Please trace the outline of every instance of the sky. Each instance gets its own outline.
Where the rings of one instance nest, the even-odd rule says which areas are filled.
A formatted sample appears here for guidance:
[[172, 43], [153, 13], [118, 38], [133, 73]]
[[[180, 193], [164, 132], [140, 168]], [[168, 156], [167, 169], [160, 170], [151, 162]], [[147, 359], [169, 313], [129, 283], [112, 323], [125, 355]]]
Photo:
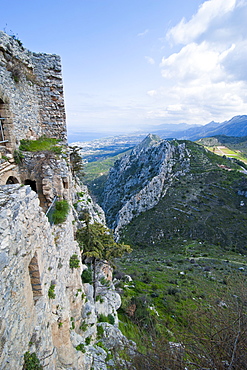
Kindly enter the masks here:
[[0, 0], [1, 6], [0, 29], [17, 37], [27, 49], [36, 52], [42, 52], [61, 55], [62, 61], [68, 133], [78, 135], [84, 132], [117, 134], [146, 130], [150, 131], [150, 127], [170, 123], [206, 124], [211, 121], [222, 122], [235, 116], [247, 113], [247, 29], [246, 25], [247, 13], [247, 0], [117, 0]]

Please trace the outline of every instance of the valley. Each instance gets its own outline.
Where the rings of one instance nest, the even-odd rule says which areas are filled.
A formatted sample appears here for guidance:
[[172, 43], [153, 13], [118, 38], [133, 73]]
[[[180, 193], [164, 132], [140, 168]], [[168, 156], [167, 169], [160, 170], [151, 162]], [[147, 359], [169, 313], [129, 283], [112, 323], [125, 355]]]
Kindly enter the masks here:
[[[216, 369], [225, 369], [222, 364], [226, 363], [230, 364], [233, 357], [237, 355], [236, 369], [242, 369], [247, 360], [246, 355], [247, 344], [244, 338], [247, 331], [245, 286], [247, 273], [247, 233], [246, 229], [247, 215], [247, 177], [242, 171], [245, 164], [245, 139], [209, 138], [200, 140], [198, 144], [185, 140], [174, 140], [167, 143], [150, 134], [146, 139], [133, 150], [129, 150], [116, 157], [100, 161], [101, 166], [105, 165], [103, 177], [97, 170], [87, 175], [90, 190], [105, 210], [108, 224], [117, 231], [118, 239], [132, 246], [133, 252], [129, 255], [116, 260], [115, 286], [122, 298], [122, 305], [119, 310], [120, 328], [128, 338], [135, 341], [138, 349], [132, 361], [137, 370], [162, 368], [195, 370], [199, 368], [211, 369], [212, 361]], [[183, 346], [183, 356], [175, 356], [170, 343]], [[234, 349], [237, 333], [239, 333], [238, 340], [239, 345]], [[150, 197], [156, 185], [155, 198]], [[222, 152], [218, 156], [216, 147], [220, 147]], [[109, 167], [113, 165], [114, 158], [116, 162], [108, 175]], [[138, 199], [144, 202], [142, 206], [138, 205]], [[125, 368], [131, 369], [126, 361]], [[121, 224], [121, 217], [127, 221]], [[165, 168], [161, 166], [167, 160]], [[104, 193], [109, 197], [107, 202]], [[147, 206], [152, 201], [152, 207]], [[163, 179], [159, 184], [158, 178]]]

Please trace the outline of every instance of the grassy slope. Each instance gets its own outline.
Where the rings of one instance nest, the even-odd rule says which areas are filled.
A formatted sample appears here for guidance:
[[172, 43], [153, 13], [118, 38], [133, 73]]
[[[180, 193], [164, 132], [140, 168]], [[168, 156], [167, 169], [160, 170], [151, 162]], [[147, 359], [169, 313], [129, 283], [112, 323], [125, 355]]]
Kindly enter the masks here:
[[90, 185], [93, 181], [99, 177], [107, 174], [109, 170], [114, 164], [114, 162], [120, 158], [124, 155], [129, 153], [131, 151], [128, 149], [114, 156], [106, 158], [101, 159], [96, 161], [88, 162], [85, 166], [85, 175], [84, 182], [86, 185]]
[[[247, 269], [246, 256], [238, 254], [210, 244], [184, 240], [178, 238], [172, 242], [168, 242], [161, 247], [140, 249], [134, 249], [131, 255], [118, 261], [118, 268], [133, 277], [133, 281], [128, 284], [124, 283], [124, 288], [122, 292], [122, 307], [120, 316], [123, 322], [121, 326], [122, 330], [136, 341], [138, 336], [136, 327], [131, 327], [128, 322], [143, 324], [138, 326], [145, 327], [150, 326], [155, 327], [157, 331], [170, 340], [176, 340], [188, 331], [188, 321], [191, 314], [211, 304], [216, 304], [228, 297], [233, 293], [239, 294], [236, 282], [246, 281]], [[137, 309], [131, 320], [126, 313], [132, 302], [136, 303]], [[155, 308], [151, 311], [149, 307]]]
[[[192, 170], [189, 175], [177, 179], [166, 195], [155, 208], [134, 219], [125, 231], [125, 241], [131, 244], [135, 250], [130, 255], [117, 261], [118, 272], [123, 272], [132, 276], [133, 281], [128, 283], [120, 280], [117, 285], [122, 298], [122, 307], [119, 312], [121, 330], [128, 337], [136, 342], [139, 349], [144, 351], [143, 340], [146, 334], [154, 331], [168, 340], [181, 341], [190, 333], [192, 322], [205, 325], [199, 331], [203, 335], [207, 325], [201, 312], [209, 311], [212, 318], [217, 315], [217, 310], [222, 310], [220, 304], [230, 301], [235, 296], [240, 303], [240, 292], [246, 283], [247, 269], [246, 248], [247, 233], [246, 229], [247, 213], [247, 206], [240, 206], [241, 199], [246, 203], [245, 198], [236, 194], [239, 187], [247, 190], [246, 177], [240, 173], [219, 168], [218, 165], [233, 166], [228, 160], [203, 151], [192, 143], [187, 143], [192, 151]], [[104, 171], [100, 167], [105, 161], [96, 164], [94, 176]], [[232, 312], [232, 305], [224, 307], [224, 315]], [[136, 307], [133, 317], [128, 315], [130, 307]], [[99, 194], [102, 189], [100, 183], [96, 181]], [[106, 160], [106, 169], [111, 164]]]
[[[125, 334], [138, 343], [140, 350], [144, 348], [139, 338], [153, 330], [167, 340], [182, 341], [190, 335], [192, 325], [196, 325], [199, 329], [195, 335], [204, 335], [214, 321], [221, 321], [220, 304], [224, 305], [224, 314], [228, 319], [231, 315], [233, 305], [232, 300], [236, 296], [241, 303], [240, 293], [246, 283], [247, 271], [246, 247], [247, 233], [246, 227], [247, 215], [247, 199], [237, 194], [238, 189], [247, 189], [247, 181], [245, 175], [237, 171], [237, 167], [228, 160], [205, 151], [196, 145], [188, 142], [191, 152], [191, 173], [177, 179], [167, 193], [155, 207], [135, 218], [124, 230], [124, 241], [135, 247], [131, 255], [118, 261], [118, 268], [133, 277], [133, 282], [122, 284], [122, 306], [120, 317], [122, 319], [121, 328]], [[129, 309], [134, 303], [136, 309], [133, 317], [128, 317]], [[245, 205], [240, 207], [240, 201], [244, 201]], [[226, 170], [232, 166], [232, 171]], [[225, 170], [218, 166], [225, 166]]]

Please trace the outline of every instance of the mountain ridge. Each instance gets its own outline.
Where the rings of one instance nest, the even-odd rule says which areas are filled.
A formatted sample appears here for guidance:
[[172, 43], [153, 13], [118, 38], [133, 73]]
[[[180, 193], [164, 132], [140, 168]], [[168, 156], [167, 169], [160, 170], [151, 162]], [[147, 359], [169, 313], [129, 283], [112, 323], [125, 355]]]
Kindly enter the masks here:
[[[165, 139], [148, 147], [137, 146], [131, 153], [118, 160], [110, 171], [104, 190], [105, 197], [102, 204], [109, 227], [115, 229], [116, 234], [126, 238], [128, 243], [148, 244], [153, 243], [161, 243], [179, 233], [187, 238], [204, 239], [214, 243], [224, 243], [229, 246], [236, 245], [240, 248], [244, 247], [246, 233], [241, 221], [247, 217], [247, 180], [245, 175], [240, 172], [241, 167], [229, 159], [220, 157], [197, 144], [189, 141], [174, 140], [170, 142]], [[226, 222], [230, 231], [224, 228]], [[165, 218], [167, 223], [162, 223]]]
[[[194, 141], [199, 139], [203, 137], [219, 135], [236, 136], [247, 136], [247, 115], [239, 115], [231, 118], [230, 120], [219, 123], [213, 121], [205, 125], [197, 127], [193, 127], [186, 130], [180, 131], [174, 131], [173, 133], [169, 133], [169, 136], [179, 139], [184, 139]], [[167, 134], [165, 133], [159, 132], [162, 138], [167, 138]], [[153, 132], [156, 133], [156, 131]]]

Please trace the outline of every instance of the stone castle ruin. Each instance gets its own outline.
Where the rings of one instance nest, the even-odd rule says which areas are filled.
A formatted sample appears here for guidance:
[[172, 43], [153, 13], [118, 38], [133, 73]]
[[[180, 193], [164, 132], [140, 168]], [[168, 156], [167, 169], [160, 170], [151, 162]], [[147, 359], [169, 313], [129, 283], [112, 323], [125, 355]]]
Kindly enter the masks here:
[[25, 154], [21, 166], [16, 165], [14, 158], [18, 153], [18, 149], [22, 139], [29, 139], [33, 140], [43, 137], [59, 139], [61, 144], [67, 144], [64, 100], [60, 58], [56, 55], [40, 54], [33, 53], [23, 48], [20, 42], [0, 31], [0, 153], [0, 185], [17, 183], [30, 185], [33, 190], [37, 192], [42, 206], [47, 208], [55, 195], [66, 197], [66, 191], [69, 187], [69, 175], [65, 165], [58, 163], [55, 156], [47, 158], [48, 153], [42, 153], [38, 158], [36, 154], [32, 155], [30, 152]]
[[[104, 264], [97, 267], [98, 280], [103, 278], [109, 281], [107, 287], [95, 284], [83, 283], [81, 273], [89, 267], [82, 264], [80, 258], [81, 252], [75, 239], [77, 224], [81, 222], [73, 204], [79, 200], [80, 209], [87, 208], [93, 219], [103, 222], [99, 207], [95, 205], [85, 189], [74, 180], [71, 174], [66, 134], [65, 112], [60, 58], [55, 55], [37, 54], [24, 49], [18, 40], [0, 31], [0, 278], [0, 370], [11, 370], [22, 369], [29, 354], [33, 355], [45, 370], [107, 369], [106, 360], [107, 352], [97, 345], [97, 327], [102, 326], [101, 332], [108, 333], [102, 339], [105, 347], [123, 346], [127, 340], [118, 329], [117, 310], [121, 303], [120, 296], [116, 293], [112, 283], [110, 268], [106, 269]], [[59, 225], [50, 224], [45, 213], [55, 198], [66, 200], [71, 208], [65, 221]], [[44, 137], [49, 139], [56, 138], [55, 151], [46, 150], [36, 151], [20, 150], [23, 140], [37, 140]], [[99, 314], [114, 316], [114, 325], [97, 320]], [[105, 298], [98, 301], [93, 298], [98, 294]], [[79, 263], [75, 268], [72, 263], [73, 258]]]

